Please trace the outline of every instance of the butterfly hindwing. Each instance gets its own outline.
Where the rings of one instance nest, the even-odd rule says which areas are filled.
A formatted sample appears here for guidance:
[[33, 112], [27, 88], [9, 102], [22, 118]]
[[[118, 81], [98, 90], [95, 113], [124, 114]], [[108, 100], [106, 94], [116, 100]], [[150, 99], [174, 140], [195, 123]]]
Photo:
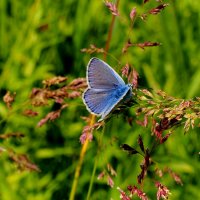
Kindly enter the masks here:
[[88, 108], [90, 112], [91, 112], [97, 115], [101, 115], [104, 111], [107, 105], [108, 105], [108, 101], [111, 97], [112, 99], [112, 91], [105, 90], [101, 90], [90, 88], [88, 88], [83, 95], [83, 97], [84, 101]]
[[89, 88], [86, 90], [83, 96], [84, 101], [87, 106], [88, 110], [93, 113], [97, 115], [100, 115], [103, 120], [114, 108], [123, 98], [127, 93], [130, 89], [131, 88], [127, 85], [125, 85], [122, 89], [120, 86], [120, 88], [112, 90], [104, 90]]

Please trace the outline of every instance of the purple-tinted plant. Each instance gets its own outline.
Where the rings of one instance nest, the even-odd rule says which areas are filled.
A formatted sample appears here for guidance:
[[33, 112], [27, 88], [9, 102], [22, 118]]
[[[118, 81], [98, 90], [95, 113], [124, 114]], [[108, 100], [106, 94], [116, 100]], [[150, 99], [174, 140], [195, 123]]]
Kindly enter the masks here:
[[[37, 126], [40, 127], [47, 123], [55, 120], [59, 118], [61, 114], [61, 112], [69, 106], [67, 102], [80, 97], [83, 91], [86, 87], [86, 78], [78, 78], [74, 80], [67, 84], [67, 78], [65, 77], [57, 76], [42, 82], [43, 86], [42, 88], [33, 88], [31, 93], [27, 104], [34, 108], [47, 106], [52, 102], [58, 104], [57, 109], [48, 113], [38, 122]], [[7, 147], [0, 147], [0, 153], [2, 152], [7, 153], [9, 159], [21, 170], [40, 171], [39, 167], [31, 162], [27, 155], [23, 154], [19, 154], [12, 149]], [[12, 104], [14, 103], [16, 94], [13, 94], [9, 91], [4, 95], [3, 100], [11, 113], [12, 111]], [[10, 138], [14, 138], [19, 139], [25, 137], [24, 133], [16, 132], [12, 132], [10, 133], [4, 133], [0, 135], [0, 139], [5, 140]], [[26, 109], [26, 106], [22, 113], [22, 114], [28, 117], [36, 117], [39, 113], [31, 108], [32, 109]]]

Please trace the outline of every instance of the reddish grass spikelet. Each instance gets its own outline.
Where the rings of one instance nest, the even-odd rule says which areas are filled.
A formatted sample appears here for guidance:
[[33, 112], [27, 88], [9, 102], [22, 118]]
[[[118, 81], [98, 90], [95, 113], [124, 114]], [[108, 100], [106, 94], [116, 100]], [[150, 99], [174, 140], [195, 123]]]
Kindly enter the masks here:
[[[92, 141], [93, 137], [93, 131], [94, 129], [98, 129], [104, 124], [103, 120], [102, 122], [97, 122], [92, 125], [93, 126], [89, 125], [84, 126], [83, 130], [82, 131], [82, 135], [81, 133], [80, 140], [81, 144], [84, 144], [87, 139], [90, 141]], [[90, 124], [90, 121], [91, 119], [85, 117], [81, 117], [89, 124]]]
[[182, 110], [186, 108], [188, 108], [194, 105], [194, 104], [195, 103], [190, 100], [184, 100], [180, 103], [179, 107], [183, 109]]
[[107, 6], [110, 11], [111, 11], [112, 15], [117, 16], [119, 16], [119, 13], [117, 7], [115, 3], [112, 3], [107, 0], [108, 1], [105, 1], [106, 8]]
[[161, 4], [155, 8], [152, 9], [147, 13], [155, 15], [161, 12], [165, 7], [169, 6], [169, 4]]
[[163, 177], [163, 171], [160, 169], [156, 168], [155, 170], [155, 174], [159, 177], [161, 177], [159, 178]]
[[10, 133], [2, 134], [0, 135], [0, 139], [4, 139], [13, 138], [23, 138], [24, 136], [24, 134], [19, 132], [12, 132], [14, 133]]
[[143, 153], [145, 153], [145, 150], [143, 141], [141, 135], [139, 135], [138, 140], [138, 142], [139, 146]]
[[144, 119], [143, 121], [136, 120], [136, 123], [141, 126], [146, 127], [147, 127], [148, 123], [148, 115], [146, 115], [145, 114]]
[[160, 183], [161, 182], [156, 182], [155, 185], [157, 189], [158, 187], [157, 194], [157, 200], [164, 199], [168, 199], [168, 197], [170, 193], [168, 188]]
[[126, 77], [127, 79], [128, 77], [128, 81], [131, 85], [132, 83], [132, 85], [135, 90], [138, 86], [138, 81], [139, 75], [137, 71], [133, 68], [132, 70], [131, 67], [127, 62], [124, 67], [123, 65], [121, 72], [122, 70], [122, 76]]
[[170, 121], [167, 117], [165, 117], [161, 119], [160, 124], [160, 128], [163, 130], [167, 130], [169, 127], [170, 123], [171, 119]]
[[132, 84], [134, 89], [138, 88], [138, 82], [139, 74], [138, 73], [134, 68], [132, 73], [133, 75]]
[[80, 78], [74, 79], [71, 83], [67, 84], [69, 85], [59, 86], [60, 87], [55, 89], [50, 87], [50, 86], [55, 85], [57, 85], [67, 80], [67, 78], [63, 77], [54, 77], [54, 78], [44, 81], [43, 82], [43, 83], [45, 87], [41, 89], [42, 88], [34, 88], [31, 93], [30, 97], [31, 101], [31, 104], [34, 106], [43, 106], [48, 105], [48, 101], [51, 100], [61, 105], [65, 103], [66, 99], [71, 99], [78, 98], [81, 96], [81, 92], [87, 87], [86, 79], [84, 78]]
[[151, 42], [149, 41], [141, 43], [132, 43], [129, 39], [128, 41], [124, 46], [122, 50], [123, 53], [126, 53], [128, 49], [129, 48], [133, 46], [135, 46], [139, 47], [144, 50], [145, 50], [146, 47], [150, 47], [159, 46], [162, 44], [158, 42]]
[[53, 121], [54, 118], [54, 120], [60, 116], [60, 110], [56, 110], [58, 111], [54, 111], [49, 113], [45, 116], [46, 117], [42, 119], [38, 122], [37, 126], [40, 127], [44, 125], [47, 121]]
[[162, 138], [160, 142], [161, 144], [167, 141], [167, 140], [171, 134], [171, 132], [167, 134], [163, 137]]
[[128, 81], [131, 85], [132, 83], [133, 89], [137, 89], [138, 87], [138, 81], [139, 75], [137, 71], [133, 68], [130, 72], [128, 76]]
[[126, 194], [121, 188], [117, 187], [117, 188], [120, 193], [120, 199], [125, 200], [131, 200], [131, 198], [127, 195]]
[[90, 54], [97, 53], [105, 53], [105, 50], [103, 48], [99, 48], [94, 45], [95, 44], [90, 44], [90, 47], [89, 48], [85, 48], [81, 49], [81, 52]]
[[68, 92], [67, 92], [65, 87], [61, 88], [53, 90], [48, 89], [44, 90], [45, 97], [48, 99], [54, 99], [54, 100], [67, 98], [68, 96]]
[[125, 65], [126, 66], [123, 66], [121, 70], [122, 74], [122, 76], [127, 78], [129, 73], [130, 66], [127, 62]]
[[177, 184], [183, 185], [183, 183], [180, 177], [180, 176], [173, 172], [172, 171], [171, 175], [173, 179], [174, 179]]
[[102, 122], [98, 122], [94, 123], [92, 127], [94, 128], [92, 129], [98, 129], [104, 125], [104, 124], [103, 120]]
[[162, 129], [158, 123], [156, 123], [154, 129], [153, 128], [153, 133], [156, 137], [157, 140], [160, 141], [161, 144], [162, 138], [162, 134], [163, 130]]
[[33, 117], [38, 115], [38, 112], [34, 111], [30, 109], [25, 110], [23, 111], [23, 115], [27, 116], [28, 117]]
[[146, 89], [142, 89], [141, 92], [145, 95], [149, 97], [153, 98], [153, 94], [148, 90]]
[[100, 180], [102, 180], [103, 179], [105, 175], [105, 171], [103, 171], [98, 175], [97, 179]]
[[85, 126], [83, 129], [82, 133], [80, 137], [80, 141], [82, 145], [84, 144], [87, 139], [91, 142], [93, 138], [93, 136], [92, 132], [93, 128], [89, 126]]
[[156, 94], [160, 96], [164, 99], [166, 99], [168, 96], [165, 92], [161, 90], [157, 90], [156, 93]]
[[137, 150], [130, 146], [126, 144], [123, 144], [119, 147], [122, 149], [128, 153], [128, 154], [133, 155], [131, 154], [136, 154], [139, 152]]
[[14, 102], [16, 94], [15, 91], [12, 95], [10, 91], [6, 91], [8, 92], [4, 95], [3, 100], [6, 104], [7, 108], [11, 109], [12, 105], [13, 101]]
[[140, 18], [144, 21], [148, 20], [147, 19], [147, 15], [148, 14], [144, 13], [140, 15]]
[[110, 177], [112, 176], [107, 175], [107, 183], [112, 189], [114, 186], [114, 182], [112, 178]]
[[188, 132], [190, 128], [191, 120], [189, 119], [187, 119], [184, 125], [184, 128], [185, 132]]
[[130, 15], [131, 22], [132, 20], [133, 22], [137, 14], [136, 8], [135, 7], [131, 10]]
[[148, 168], [151, 164], [150, 156], [149, 151], [150, 150], [146, 149], [144, 159], [142, 164], [140, 165], [141, 171], [137, 178], [138, 184], [141, 184], [145, 177], [147, 173]]
[[71, 81], [67, 87], [69, 89], [74, 90], [85, 89], [87, 86], [86, 79], [84, 78], [77, 78], [78, 79], [74, 79], [72, 82]]
[[35, 171], [40, 172], [40, 170], [38, 166], [31, 162], [29, 158], [28, 159], [27, 155], [21, 154], [17, 154], [14, 152], [10, 150], [9, 153], [9, 157], [11, 161], [12, 161], [16, 164], [17, 164], [18, 169], [22, 171], [27, 170], [31, 171]]
[[73, 99], [81, 96], [81, 92], [76, 91], [72, 91], [72, 92], [68, 94], [68, 98]]
[[163, 117], [160, 121], [160, 123], [158, 123], [154, 120], [153, 119], [152, 128], [152, 132], [156, 137], [159, 142], [160, 140], [160, 144], [164, 143], [172, 133], [172, 131], [168, 131], [170, 132], [164, 136], [162, 135], [164, 131], [169, 129], [180, 124], [180, 117], [179, 115], [175, 117], [171, 119], [170, 119], [166, 117]]
[[165, 167], [167, 168], [163, 168], [165, 169], [163, 170], [156, 168], [155, 171], [156, 175], [160, 177], [163, 177], [164, 172], [165, 174], [168, 173], [176, 183], [181, 185], [182, 187], [183, 183], [180, 177], [177, 173], [173, 172], [172, 169], [169, 168], [169, 167]]
[[111, 165], [111, 164], [108, 163], [107, 166], [108, 173], [109, 171], [112, 176], [117, 176], [117, 173], [116, 172]]
[[169, 168], [166, 169], [166, 170], [171, 176], [176, 183], [181, 185], [182, 187], [183, 183], [179, 175], [174, 172]]
[[129, 186], [126, 188], [130, 191], [131, 195], [136, 195], [142, 200], [148, 200], [148, 198], [144, 192], [136, 187], [137, 186]]
[[144, 51], [145, 47], [150, 47], [159, 46], [162, 44], [158, 42], [150, 42], [148, 41], [143, 43], [132, 44], [132, 46], [137, 46], [143, 49]]
[[81, 116], [82, 119], [88, 124], [89, 124], [91, 119], [89, 118], [91, 117]]
[[45, 87], [49, 87], [53, 85], [57, 85], [61, 83], [66, 81], [68, 79], [66, 77], [58, 76], [56, 77], [55, 77], [42, 81], [42, 82]]
[[107, 169], [105, 169], [98, 175], [97, 179], [100, 180], [101, 180], [105, 177], [107, 182], [107, 186], [108, 184], [112, 189], [114, 186], [114, 182], [111, 176], [117, 176], [117, 173], [116, 172], [110, 164], [108, 163], [107, 165]]
[[64, 99], [62, 98], [55, 98], [55, 103], [62, 104], [64, 103]]
[[45, 90], [38, 88], [33, 88], [30, 96], [31, 102], [32, 105], [35, 106], [41, 106], [48, 105], [48, 100], [46, 96], [46, 90]]
[[59, 109], [55, 111], [53, 111], [49, 113], [42, 119], [38, 122], [37, 126], [39, 127], [43, 126], [46, 122], [50, 121], [54, 121], [55, 119], [59, 118], [62, 110], [68, 106], [67, 104], [63, 104], [60, 109]]

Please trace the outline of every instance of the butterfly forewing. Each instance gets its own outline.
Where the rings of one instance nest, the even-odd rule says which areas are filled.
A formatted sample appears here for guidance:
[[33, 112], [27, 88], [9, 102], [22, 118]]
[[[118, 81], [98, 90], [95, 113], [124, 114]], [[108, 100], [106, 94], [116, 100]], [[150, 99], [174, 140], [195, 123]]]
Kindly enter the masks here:
[[108, 89], [113, 89], [120, 85], [125, 85], [125, 84], [123, 80], [109, 65], [102, 61], [97, 58], [92, 58], [88, 64], [87, 75], [88, 84], [90, 88], [100, 89], [104, 89], [104, 90]]

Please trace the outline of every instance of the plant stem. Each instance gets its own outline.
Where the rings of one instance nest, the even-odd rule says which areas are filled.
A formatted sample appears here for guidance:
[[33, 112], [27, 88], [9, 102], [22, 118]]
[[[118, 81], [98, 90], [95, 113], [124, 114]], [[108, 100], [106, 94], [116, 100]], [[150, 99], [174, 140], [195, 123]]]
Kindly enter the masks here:
[[[110, 24], [109, 29], [107, 40], [105, 48], [104, 58], [104, 62], [106, 59], [108, 50], [109, 50], [111, 38], [112, 37], [112, 33], [114, 25], [114, 24], [116, 17], [115, 15], [112, 15], [112, 19]], [[119, 1], [121, 0], [117, 0], [116, 2], [116, 6], [118, 9]]]
[[[74, 177], [71, 191], [69, 200], [74, 200], [76, 190], [78, 182], [78, 181], [80, 174], [81, 169], [85, 155], [89, 142], [89, 138], [88, 136], [85, 142], [82, 147], [80, 154], [80, 156], [78, 164], [76, 168]], [[91, 126], [94, 124], [95, 120], [95, 115], [91, 115], [90, 127]]]
[[98, 155], [97, 153], [97, 157], [96, 157], [93, 169], [91, 178], [89, 187], [87, 195], [87, 198], [85, 199], [89, 200], [90, 198], [91, 193], [93, 184], [96, 171], [98, 160]]
[[[115, 15], [112, 15], [112, 19], [109, 27], [109, 30], [107, 39], [104, 54], [104, 61], [105, 61], [107, 56], [110, 44], [110, 40], [111, 42], [113, 28], [116, 17]], [[94, 165], [91, 179], [87, 195], [87, 200], [91, 199], [90, 198], [91, 193], [94, 180], [96, 169], [98, 161], [98, 158], [99, 150], [98, 148], [97, 156], [95, 160], [95, 161]], [[105, 128], [105, 126], [102, 131], [103, 133], [101, 134], [101, 138], [99, 142], [99, 146], [100, 146], [102, 141], [103, 135]], [[119, 0], [117, 0], [116, 5], [117, 8], [119, 4]]]
[[89, 187], [87, 195], [87, 200], [91, 199], [90, 198], [91, 193], [93, 184], [94, 182], [95, 175], [98, 162], [100, 150], [102, 145], [102, 141], [105, 130], [105, 126], [103, 126], [102, 132], [100, 136], [100, 138], [98, 142], [98, 149], [94, 165], [92, 174]]
[[[82, 166], [85, 154], [89, 143], [89, 140], [88, 137], [82, 147], [80, 154], [80, 156], [78, 164], [76, 168], [74, 177], [71, 191], [69, 200], [74, 200], [76, 190], [78, 182], [78, 179], [80, 175], [80, 171]], [[106, 43], [104, 56], [104, 60], [106, 60], [108, 50], [109, 50], [110, 43], [112, 35], [112, 33], [116, 16], [114, 15], [112, 15], [112, 18], [111, 23], [109, 27], [109, 30], [107, 39]], [[94, 179], [94, 176], [96, 171], [97, 159], [96, 159], [93, 170], [92, 177], [89, 188], [88, 192], [87, 199], [89, 199], [91, 192]], [[95, 120], [95, 116], [93, 115], [91, 115], [90, 127], [91, 126], [94, 124]], [[116, 5], [117, 8], [119, 4], [119, 0], [117, 0]]]

